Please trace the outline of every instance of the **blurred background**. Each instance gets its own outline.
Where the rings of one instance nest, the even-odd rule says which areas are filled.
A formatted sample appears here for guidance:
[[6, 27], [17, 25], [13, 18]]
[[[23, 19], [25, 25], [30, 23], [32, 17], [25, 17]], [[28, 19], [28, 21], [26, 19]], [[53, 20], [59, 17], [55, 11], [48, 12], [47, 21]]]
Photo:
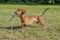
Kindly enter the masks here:
[[0, 0], [0, 3], [19, 3], [30, 4], [60, 4], [60, 0]]

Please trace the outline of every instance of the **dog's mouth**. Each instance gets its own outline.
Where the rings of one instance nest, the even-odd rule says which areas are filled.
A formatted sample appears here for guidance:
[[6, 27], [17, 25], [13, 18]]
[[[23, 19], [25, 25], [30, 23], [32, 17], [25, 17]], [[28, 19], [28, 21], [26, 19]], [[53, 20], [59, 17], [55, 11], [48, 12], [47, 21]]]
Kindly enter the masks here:
[[12, 19], [13, 21], [16, 16], [16, 13], [14, 13], [14, 14], [11, 18], [10, 20], [12, 21]]

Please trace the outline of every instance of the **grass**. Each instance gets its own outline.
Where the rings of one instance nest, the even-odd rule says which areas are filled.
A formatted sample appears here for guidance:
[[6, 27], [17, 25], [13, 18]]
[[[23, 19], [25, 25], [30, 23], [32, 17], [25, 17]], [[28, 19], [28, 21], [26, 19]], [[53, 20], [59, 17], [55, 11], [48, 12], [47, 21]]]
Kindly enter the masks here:
[[[8, 4], [0, 4], [0, 40], [10, 40], [11, 32], [11, 26], [13, 25], [12, 35], [11, 39], [12, 38], [11, 40], [60, 40], [60, 5], [18, 5], [12, 4], [14, 5]], [[31, 25], [33, 26], [27, 26], [23, 28], [21, 28], [19, 27], [21, 23], [19, 18], [17, 16], [14, 21], [9, 21], [9, 20], [16, 10], [18, 8], [22, 8], [26, 10], [26, 15], [28, 16], [32, 15], [36, 15], [40, 16], [43, 11], [47, 8], [49, 7], [50, 8], [43, 17], [43, 18], [45, 22], [45, 27], [44, 25], [43, 29], [39, 27], [39, 25], [35, 23], [33, 24]]]

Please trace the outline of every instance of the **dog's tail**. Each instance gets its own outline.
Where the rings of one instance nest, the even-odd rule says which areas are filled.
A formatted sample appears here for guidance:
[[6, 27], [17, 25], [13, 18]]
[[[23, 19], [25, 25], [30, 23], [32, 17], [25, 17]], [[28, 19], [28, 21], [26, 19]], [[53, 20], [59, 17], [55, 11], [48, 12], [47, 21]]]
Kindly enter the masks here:
[[10, 20], [12, 21], [16, 16], [16, 13], [14, 13]]
[[45, 13], [49, 8], [48, 8], [46, 9], [45, 9], [43, 13], [41, 13], [43, 14], [39, 16], [43, 16]]

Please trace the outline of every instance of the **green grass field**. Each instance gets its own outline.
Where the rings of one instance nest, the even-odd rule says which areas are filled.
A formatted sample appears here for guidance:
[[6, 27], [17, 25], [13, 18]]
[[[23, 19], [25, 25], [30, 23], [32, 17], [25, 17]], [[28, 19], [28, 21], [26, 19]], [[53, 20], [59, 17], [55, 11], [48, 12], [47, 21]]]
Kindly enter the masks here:
[[[55, 40], [60, 40], [60, 6], [58, 5], [21, 5], [17, 4], [19, 5], [5, 4], [0, 4], [0, 40]], [[27, 26], [23, 28], [18, 27], [21, 25], [20, 20], [17, 16], [14, 20], [15, 21], [9, 21], [9, 20], [16, 10], [18, 8], [22, 8], [26, 10], [26, 16], [35, 15], [36, 15], [40, 16], [43, 11], [47, 8], [49, 7], [50, 9], [44, 14], [43, 18], [45, 22], [45, 26], [42, 28], [40, 28], [38, 24], [35, 23], [30, 26]], [[11, 33], [11, 26], [13, 25], [12, 35], [11, 39], [10, 39]]]

